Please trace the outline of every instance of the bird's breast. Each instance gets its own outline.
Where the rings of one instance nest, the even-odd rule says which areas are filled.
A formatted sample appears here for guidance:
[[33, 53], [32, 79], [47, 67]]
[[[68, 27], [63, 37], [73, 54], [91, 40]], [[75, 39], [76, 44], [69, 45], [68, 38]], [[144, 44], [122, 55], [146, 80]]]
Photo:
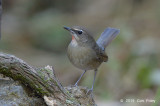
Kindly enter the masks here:
[[90, 70], [98, 68], [99, 66], [102, 62], [98, 61], [98, 58], [96, 52], [92, 49], [93, 48], [80, 46], [77, 44], [78, 43], [73, 41], [69, 44], [68, 48], [67, 53], [69, 59], [73, 65], [80, 69], [86, 70]]

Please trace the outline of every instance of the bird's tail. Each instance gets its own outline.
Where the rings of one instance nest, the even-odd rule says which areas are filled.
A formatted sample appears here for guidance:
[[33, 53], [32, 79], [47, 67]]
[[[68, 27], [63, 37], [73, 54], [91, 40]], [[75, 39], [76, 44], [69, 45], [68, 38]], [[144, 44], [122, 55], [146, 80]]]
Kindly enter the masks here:
[[120, 30], [115, 28], [106, 28], [97, 41], [97, 43], [99, 46], [100, 47], [104, 50], [111, 42], [115, 37], [119, 34]]

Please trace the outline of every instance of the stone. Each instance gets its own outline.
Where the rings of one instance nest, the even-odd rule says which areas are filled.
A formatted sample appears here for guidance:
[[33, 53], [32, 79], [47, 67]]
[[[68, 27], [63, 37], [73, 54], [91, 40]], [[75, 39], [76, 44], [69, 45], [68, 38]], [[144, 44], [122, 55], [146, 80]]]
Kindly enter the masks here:
[[32, 95], [33, 96], [29, 96], [28, 91], [26, 92], [24, 88], [17, 82], [7, 78], [4, 78], [0, 77], [0, 106], [46, 106], [46, 105], [43, 99]]

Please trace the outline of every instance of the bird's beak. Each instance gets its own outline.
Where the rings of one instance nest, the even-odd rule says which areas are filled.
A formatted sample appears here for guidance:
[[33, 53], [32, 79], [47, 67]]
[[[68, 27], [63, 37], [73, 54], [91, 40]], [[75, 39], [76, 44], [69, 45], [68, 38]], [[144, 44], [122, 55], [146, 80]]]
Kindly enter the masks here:
[[64, 30], [65, 29], [69, 31], [71, 31], [73, 30], [69, 27], [64, 26]]
[[77, 39], [79, 39], [74, 31], [75, 30], [69, 27], [64, 26], [64, 29], [68, 30], [71, 34], [72, 36], [72, 40], [76, 38]]

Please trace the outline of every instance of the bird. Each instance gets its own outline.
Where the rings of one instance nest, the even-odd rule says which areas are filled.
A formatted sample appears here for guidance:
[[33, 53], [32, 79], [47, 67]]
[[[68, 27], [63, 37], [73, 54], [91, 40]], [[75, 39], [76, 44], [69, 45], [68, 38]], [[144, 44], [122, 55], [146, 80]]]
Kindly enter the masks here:
[[93, 38], [93, 37], [89, 32], [88, 30], [83, 27], [79, 26], [68, 27], [64, 26], [64, 30], [65, 29], [69, 32], [72, 37], [72, 39], [69, 45], [68, 44], [67, 55], [70, 61], [73, 65], [79, 69], [83, 70], [83, 72], [77, 81], [74, 86], [78, 86], [78, 84], [82, 77], [86, 72], [88, 70], [94, 70], [94, 77], [93, 81], [92, 88], [87, 91], [89, 92], [93, 92], [93, 89], [98, 68], [101, 64], [101, 63], [109, 61], [108, 60], [108, 56], [106, 52], [105, 54], [105, 50], [106, 48], [111, 42], [120, 32], [120, 30], [116, 28], [112, 28], [110, 27], [106, 28], [102, 34], [100, 36], [97, 41]]

